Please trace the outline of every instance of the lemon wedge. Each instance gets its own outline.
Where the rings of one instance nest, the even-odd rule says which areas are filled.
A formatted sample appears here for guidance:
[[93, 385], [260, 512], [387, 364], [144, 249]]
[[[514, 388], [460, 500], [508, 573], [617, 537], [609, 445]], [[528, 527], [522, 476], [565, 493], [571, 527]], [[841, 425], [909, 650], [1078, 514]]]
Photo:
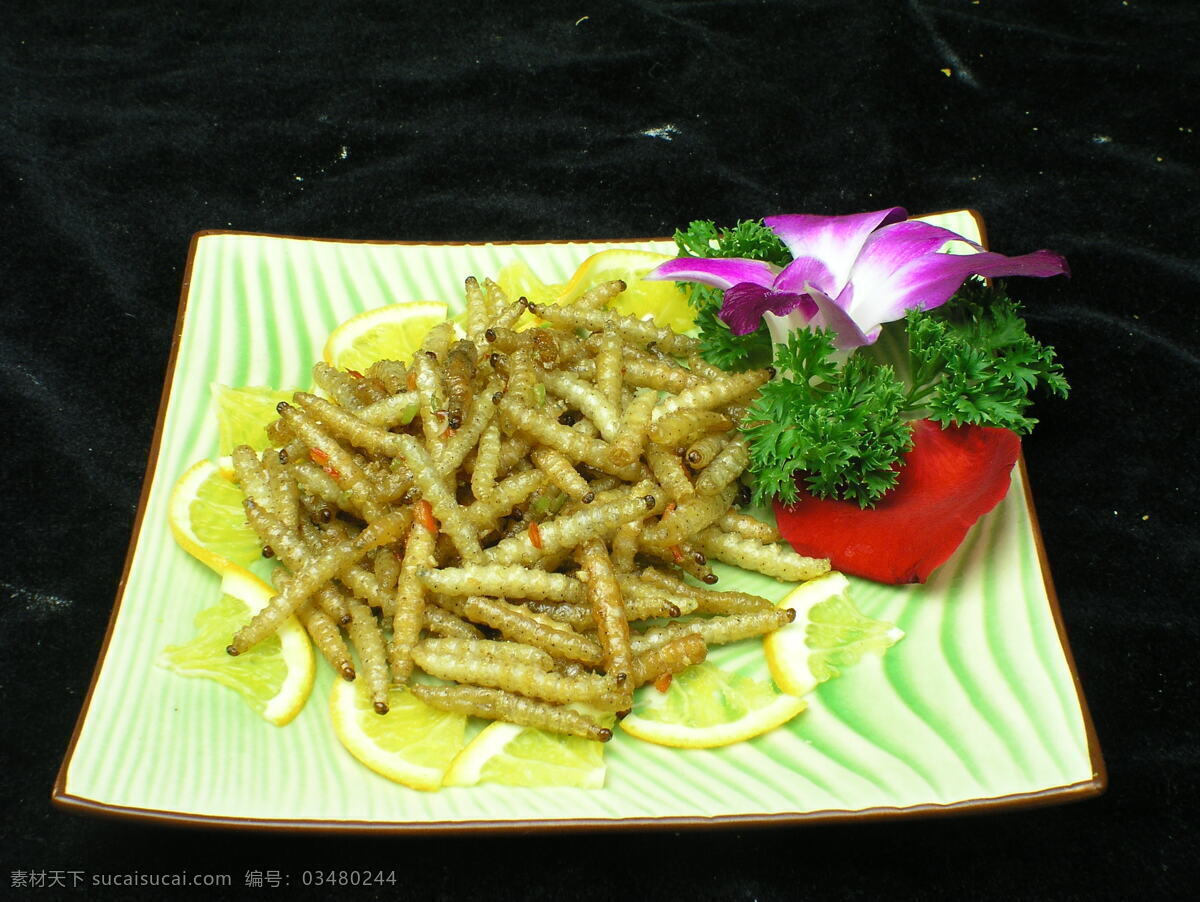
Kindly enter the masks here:
[[888, 622], [872, 619], [859, 611], [850, 598], [850, 583], [841, 572], [832, 571], [799, 586], [779, 602], [779, 606], [792, 608], [797, 612], [794, 622], [764, 637], [764, 651], [773, 680], [785, 692], [798, 696], [811, 692], [820, 683], [840, 674], [841, 670], [854, 664], [868, 651], [881, 653], [904, 636], [904, 632]]
[[216, 408], [219, 436], [219, 455], [228, 457], [236, 446], [247, 445], [261, 453], [270, 443], [265, 428], [277, 418], [276, 405], [282, 401], [290, 401], [292, 394], [265, 387], [232, 387], [214, 382], [211, 387]]
[[695, 665], [675, 675], [665, 693], [650, 685], [638, 691], [632, 711], [620, 724], [621, 728], [637, 738], [657, 744], [681, 748], [712, 748], [748, 740], [774, 729], [791, 720], [805, 709], [807, 702], [793, 695], [782, 694], [768, 683], [725, 671], [708, 662]]
[[335, 732], [344, 747], [357, 759], [371, 769], [389, 779], [411, 788], [424, 791], [435, 791], [443, 785], [444, 775], [465, 743], [466, 715], [444, 712], [429, 706], [402, 687], [391, 689], [388, 698], [389, 711], [381, 716], [374, 709], [366, 679], [351, 682], [335, 681], [330, 701], [330, 709]]
[[247, 566], [261, 556], [261, 546], [257, 536], [245, 521], [242, 492], [234, 481], [231, 470], [205, 459], [190, 467], [178, 480], [172, 490], [168, 507], [168, 521], [176, 542], [189, 553], [220, 574]]
[[272, 598], [274, 594], [270, 586], [247, 571], [235, 566], [227, 569], [222, 578], [219, 602], [197, 614], [195, 622], [198, 631], [195, 637], [182, 645], [166, 647], [159, 655], [158, 664], [173, 672], [185, 676], [207, 678], [236, 691], [267, 720], [279, 726], [289, 723], [303, 707], [311, 692], [315, 674], [315, 662], [311, 644], [303, 628], [293, 616], [285, 621], [274, 634], [238, 656], [230, 656], [225, 649], [234, 633]]
[[673, 256], [650, 251], [618, 248], [601, 251], [583, 261], [556, 299], [557, 303], [568, 303], [602, 282], [620, 279], [626, 283], [626, 289], [612, 301], [611, 307], [617, 312], [643, 319], [653, 319], [657, 325], [671, 328], [684, 334], [695, 327], [695, 313], [687, 302], [687, 295], [678, 289], [672, 281], [645, 281], [642, 276]]
[[418, 349], [429, 330], [447, 318], [448, 307], [445, 303], [436, 301], [415, 301], [376, 308], [354, 316], [336, 327], [327, 340], [323, 352], [324, 362], [342, 369], [364, 371], [375, 361], [383, 359], [409, 361]]
[[602, 788], [605, 780], [604, 743], [575, 736], [566, 736], [496, 720], [484, 728], [456, 757], [445, 777], [446, 786], [472, 786], [481, 783], [494, 783], [511, 786], [534, 787], [565, 786], [592, 789]]

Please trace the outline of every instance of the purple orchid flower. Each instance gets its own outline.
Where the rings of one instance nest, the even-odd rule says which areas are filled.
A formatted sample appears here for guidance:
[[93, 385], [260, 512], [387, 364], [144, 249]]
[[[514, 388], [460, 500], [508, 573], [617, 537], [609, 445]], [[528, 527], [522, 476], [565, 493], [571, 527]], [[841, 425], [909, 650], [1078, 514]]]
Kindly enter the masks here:
[[[659, 266], [644, 278], [702, 282], [725, 291], [720, 316], [738, 336], [753, 332], [765, 317], [775, 342], [785, 342], [788, 331], [806, 326], [827, 328], [836, 333], [835, 345], [844, 351], [875, 342], [884, 323], [901, 319], [910, 308], [932, 309], [946, 302], [969, 276], [997, 277], [1017, 275], [1043, 277], [1069, 273], [1065, 258], [1046, 249], [1015, 257], [984, 251], [981, 246], [949, 230], [909, 218], [903, 207], [846, 216], [782, 215], [764, 219], [795, 258], [783, 269], [765, 262], [736, 258], [677, 258]], [[945, 249], [950, 242], [971, 253], [949, 253]]]

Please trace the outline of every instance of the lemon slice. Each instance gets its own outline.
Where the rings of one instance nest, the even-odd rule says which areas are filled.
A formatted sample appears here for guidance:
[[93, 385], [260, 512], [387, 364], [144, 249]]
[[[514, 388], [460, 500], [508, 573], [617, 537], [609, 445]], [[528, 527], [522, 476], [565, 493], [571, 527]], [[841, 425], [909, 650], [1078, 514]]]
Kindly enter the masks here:
[[541, 280], [524, 261], [516, 261], [503, 267], [494, 280], [512, 302], [523, 296], [532, 303], [555, 303], [566, 286], [559, 284], [549, 285]]
[[172, 489], [168, 510], [168, 521], [177, 542], [188, 552], [218, 573], [223, 574], [232, 568], [243, 568], [261, 556], [261, 547], [258, 537], [247, 524], [242, 503], [244, 495], [234, 481], [230, 470], [206, 460], [195, 464], [183, 474]]
[[410, 361], [430, 329], [447, 318], [448, 307], [445, 303], [434, 301], [417, 301], [386, 306], [367, 311], [344, 321], [330, 334], [323, 351], [324, 362], [339, 368], [364, 371], [375, 361], [383, 359]]
[[269, 602], [274, 593], [269, 585], [241, 568], [232, 567], [224, 573], [221, 583], [221, 597], [215, 605], [200, 612], [195, 619], [197, 635], [182, 645], [166, 647], [159, 655], [159, 665], [179, 675], [211, 679], [237, 692], [270, 723], [282, 726], [291, 721], [304, 705], [311, 692], [315, 673], [315, 663], [311, 644], [303, 628], [294, 617], [286, 619], [275, 634], [237, 656], [230, 656], [225, 649], [234, 633], [255, 613]]
[[765, 655], [773, 680], [785, 692], [799, 696], [812, 691], [818, 684], [838, 675], [842, 669], [853, 665], [868, 651], [882, 652], [903, 637], [904, 633], [889, 622], [876, 620], [862, 614], [851, 601], [849, 581], [842, 573], [832, 571], [799, 586], [781, 601], [778, 606], [794, 608], [796, 620], [764, 638]]
[[615, 298], [610, 307], [618, 312], [644, 319], [652, 318], [657, 325], [671, 328], [678, 332], [688, 332], [695, 327], [695, 313], [687, 302], [687, 296], [670, 281], [645, 281], [642, 277], [652, 269], [673, 257], [669, 255], [648, 251], [632, 249], [609, 249], [591, 255], [578, 268], [557, 298], [558, 303], [568, 303], [602, 282], [618, 279], [625, 281], [627, 289]]
[[446, 775], [444, 786], [470, 786], [488, 782], [511, 786], [530, 787], [566, 786], [590, 789], [602, 788], [605, 780], [604, 743], [575, 736], [567, 736], [497, 721], [487, 726], [458, 754]]
[[276, 404], [292, 399], [290, 393], [263, 387], [234, 387], [213, 383], [211, 387], [216, 408], [219, 433], [219, 455], [228, 456], [238, 445], [247, 445], [260, 452], [270, 444], [266, 431], [266, 426], [277, 418]]
[[343, 745], [354, 757], [381, 775], [411, 788], [426, 791], [436, 791], [443, 783], [444, 775], [465, 743], [466, 715], [443, 712], [429, 706], [402, 687], [391, 689], [388, 699], [389, 713], [380, 715], [374, 710], [366, 680], [360, 679], [351, 683], [336, 681], [329, 703], [335, 732]]
[[789, 721], [806, 708], [806, 702], [798, 697], [780, 693], [768, 683], [725, 671], [709, 663], [695, 665], [675, 675], [667, 692], [663, 693], [652, 686], [640, 689], [631, 713], [621, 723], [621, 728], [635, 737], [657, 744], [681, 748], [709, 748], [733, 744], [761, 735]]

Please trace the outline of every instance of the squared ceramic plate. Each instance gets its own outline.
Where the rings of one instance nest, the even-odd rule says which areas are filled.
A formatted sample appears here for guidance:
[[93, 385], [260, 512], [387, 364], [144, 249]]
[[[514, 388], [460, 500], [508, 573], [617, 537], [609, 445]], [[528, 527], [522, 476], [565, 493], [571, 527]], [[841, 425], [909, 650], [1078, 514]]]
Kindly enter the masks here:
[[[231, 692], [209, 681], [181, 678], [155, 666], [157, 652], [192, 636], [194, 615], [217, 600], [218, 577], [174, 545], [166, 520], [169, 490], [191, 463], [217, 455], [210, 385], [305, 387], [330, 329], [358, 311], [407, 300], [441, 299], [460, 311], [464, 275], [491, 275], [520, 258], [548, 283], [565, 281], [586, 256], [613, 245], [671, 253], [671, 242], [426, 245], [315, 240], [207, 231], [192, 242], [175, 343], [134, 537], [95, 677], [53, 791], [54, 801], [72, 811], [143, 819], [255, 828], [381, 831], [515, 830], [647, 826], [722, 826], [918, 815], [1000, 806], [1055, 803], [1100, 793], [1105, 783], [1104, 769], [1058, 613], [1022, 465], [1004, 502], [976, 525], [955, 555], [924, 586], [890, 587], [854, 580], [853, 597], [865, 614], [897, 623], [908, 635], [882, 658], [872, 656], [816, 691], [805, 714], [756, 740], [718, 750], [676, 750], [652, 746], [620, 734], [607, 746], [608, 778], [603, 790], [517, 789], [488, 785], [423, 793], [393, 784], [357, 763], [335, 740], [327, 711], [332, 673], [322, 664], [312, 698], [294, 722], [282, 729], [266, 723]], [[758, 642], [722, 649], [716, 661], [741, 672], [766, 675]], [[780, 598], [791, 587], [726, 568], [721, 583]], [[938, 216], [938, 222], [970, 237], [982, 236], [978, 216], [962, 211]]]

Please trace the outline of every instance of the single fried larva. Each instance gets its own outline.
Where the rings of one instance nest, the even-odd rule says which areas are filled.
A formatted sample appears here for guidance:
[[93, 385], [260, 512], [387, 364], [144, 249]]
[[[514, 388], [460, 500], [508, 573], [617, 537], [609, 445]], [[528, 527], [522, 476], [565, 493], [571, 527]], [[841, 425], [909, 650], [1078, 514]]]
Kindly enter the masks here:
[[484, 339], [484, 332], [492, 316], [487, 299], [475, 276], [470, 276], [465, 279], [465, 302], [467, 317], [466, 332], [476, 346], [482, 346]]
[[495, 528], [498, 519], [510, 513], [546, 483], [546, 474], [540, 469], [529, 469], [511, 475], [495, 485], [485, 499], [476, 501], [464, 509], [464, 514], [471, 523], [481, 531]]
[[577, 471], [569, 458], [565, 455], [551, 448], [540, 447], [533, 450], [530, 456], [536, 467], [545, 473], [549, 481], [557, 488], [571, 498], [590, 504], [595, 496], [586, 479]]
[[486, 387], [484, 397], [480, 402], [472, 406], [467, 420], [458, 427], [454, 433], [444, 444], [440, 455], [436, 461], [436, 468], [443, 478], [450, 478], [456, 472], [471, 449], [476, 447], [481, 436], [495, 416], [495, 406], [491, 400], [492, 395], [501, 390], [501, 380], [497, 377], [491, 380]]
[[691, 408], [681, 408], [651, 423], [648, 435], [652, 442], [671, 447], [690, 444], [699, 438], [709, 433], [722, 433], [732, 428], [733, 422], [725, 415], [716, 411]]
[[493, 720], [501, 720], [522, 726], [604, 742], [612, 739], [612, 730], [599, 724], [574, 709], [525, 697], [512, 692], [480, 686], [429, 686], [417, 684], [410, 687], [413, 694], [432, 707], [451, 712]]
[[391, 547], [384, 547], [376, 550], [372, 558], [372, 569], [382, 591], [394, 591], [400, 571], [400, 560]]
[[696, 494], [696, 489], [682, 463], [679, 455], [672, 450], [661, 445], [650, 443], [645, 448], [645, 458], [657, 482], [661, 485], [669, 500], [679, 503]]
[[486, 277], [483, 281], [484, 297], [487, 315], [484, 325], [493, 324], [512, 301], [502, 287], [490, 277]]
[[241, 489], [244, 496], [254, 499], [257, 503], [273, 513], [267, 472], [263, 462], [253, 448], [247, 445], [241, 445], [234, 448], [231, 453], [231, 461], [235, 478]]
[[443, 380], [447, 395], [447, 418], [449, 428], [457, 431], [470, 413], [473, 404], [474, 384], [478, 369], [476, 344], [468, 340], [459, 340], [452, 344], [447, 352], [443, 366]]
[[509, 303], [503, 304], [492, 320], [492, 326], [499, 328], [512, 328], [529, 306], [528, 301], [522, 297]]
[[604, 671], [623, 687], [629, 678], [631, 664], [630, 633], [627, 616], [620, 586], [604, 543], [597, 537], [584, 542], [577, 551], [577, 558], [587, 578], [587, 595], [597, 627], [597, 634], [603, 654]]
[[631, 520], [645, 518], [661, 508], [657, 496], [648, 492], [644, 494], [630, 494], [615, 501], [604, 503], [597, 501], [581, 509], [546, 522], [539, 526], [536, 540], [526, 532], [505, 539], [483, 553], [484, 560], [495, 563], [532, 563], [542, 557], [561, 550], [573, 548], [586, 538], [592, 536], [606, 537], [620, 525]]
[[668, 328], [656, 326], [653, 322], [617, 314], [609, 310], [591, 310], [574, 307], [530, 304], [531, 312], [559, 326], [588, 329], [593, 332], [614, 331], [630, 342], [643, 345], [653, 342], [664, 352], [679, 356], [686, 356], [698, 348], [698, 340], [676, 333]]
[[482, 658], [533, 665], [546, 672], [554, 671], [555, 659], [543, 649], [515, 641], [497, 640], [477, 638], [434, 638], [422, 640], [424, 647], [432, 653], [447, 654], [462, 658]]
[[608, 678], [590, 673], [568, 676], [555, 672], [546, 672], [536, 665], [497, 661], [492, 659], [463, 659], [451, 654], [443, 654], [430, 650], [423, 641], [414, 648], [414, 661], [424, 672], [441, 679], [501, 689], [529, 697], [562, 704], [581, 702], [594, 705], [604, 710], [617, 711], [627, 706], [627, 699]]
[[354, 681], [356, 673], [349, 650], [343, 640], [337, 622], [313, 603], [309, 602], [300, 606], [297, 615], [319, 652], [340, 676], [347, 681]]
[[547, 390], [565, 400], [571, 408], [579, 411], [595, 425], [604, 439], [609, 442], [614, 439], [620, 427], [620, 416], [617, 407], [606, 398], [598, 388], [569, 373], [559, 372], [548, 372], [541, 375]]
[[718, 495], [728, 486], [734, 483], [744, 471], [749, 461], [749, 449], [745, 437], [739, 433], [733, 436], [721, 451], [704, 470], [697, 474], [695, 489], [698, 494], [709, 496]]
[[606, 332], [601, 334], [595, 360], [595, 375], [594, 380], [597, 391], [616, 412], [623, 410], [623, 396], [624, 382], [622, 370], [623, 361], [621, 337], [614, 332]]
[[388, 660], [392, 680], [396, 683], [406, 683], [412, 671], [412, 650], [418, 640], [425, 622], [426, 594], [420, 575], [423, 570], [435, 564], [434, 551], [435, 537], [422, 523], [414, 522], [408, 532], [401, 566], [396, 585], [394, 608], [392, 615], [392, 637], [388, 649]]
[[611, 559], [615, 570], [619, 573], [630, 571], [634, 569], [640, 535], [643, 528], [643, 520], [634, 520], [619, 526], [614, 533], [611, 545]]
[[644, 542], [639, 545], [639, 551], [644, 555], [678, 569], [709, 586], [718, 582], [718, 577], [708, 565], [706, 556], [689, 542], [683, 542], [670, 546], [652, 545]]
[[655, 411], [654, 418], [656, 422], [684, 409], [715, 410], [755, 391], [773, 376], [774, 368], [730, 374], [722, 373], [720, 377], [710, 378], [689, 387], [671, 397], [662, 399]]
[[[698, 605], [690, 599], [683, 599], [678, 603], [662, 592], [654, 594], [648, 591], [626, 595], [622, 579], [622, 592], [626, 616], [629, 622], [677, 617], [697, 609]], [[532, 613], [548, 617], [557, 622], [565, 624], [580, 632], [594, 631], [597, 625], [590, 605], [554, 602], [527, 601], [521, 606]]]
[[289, 529], [298, 529], [301, 513], [299, 488], [293, 475], [280, 460], [277, 453], [268, 448], [262, 455], [263, 469], [266, 475], [269, 506], [275, 516]]
[[424, 338], [416, 356], [425, 356], [432, 360], [443, 361], [451, 344], [455, 339], [456, 334], [454, 325], [451, 321], [447, 320], [437, 324], [431, 328]]
[[346, 628], [358, 653], [363, 675], [367, 682], [374, 710], [380, 715], [388, 713], [388, 693], [390, 681], [386, 650], [377, 619], [369, 607], [353, 599], [350, 603], [351, 620]]
[[695, 495], [682, 501], [672, 510], [665, 510], [658, 523], [643, 528], [641, 538], [642, 543], [669, 547], [688, 539], [718, 519], [729, 507], [737, 491], [737, 486], [730, 484], [718, 494], [709, 496]]
[[600, 666], [604, 660], [602, 650], [594, 640], [568, 629], [549, 625], [522, 608], [497, 599], [472, 596], [463, 600], [457, 610], [468, 620], [489, 626], [511, 640], [540, 648], [557, 658], [572, 660], [591, 666]]
[[415, 392], [406, 391], [392, 395], [354, 412], [358, 419], [367, 424], [387, 430], [400, 426], [409, 425], [421, 410], [419, 400]]
[[589, 437], [561, 424], [540, 410], [522, 403], [510, 392], [500, 401], [499, 410], [501, 427], [511, 433], [519, 433], [535, 442], [558, 450], [574, 462], [585, 463], [595, 468], [626, 479], [636, 478], [637, 470], [631, 466], [615, 466], [608, 461], [609, 444], [603, 440]]
[[653, 567], [647, 567], [637, 573], [641, 582], [661, 589], [675, 598], [689, 598], [695, 603], [694, 610], [698, 613], [723, 614], [744, 613], [767, 610], [774, 607], [773, 603], [765, 598], [748, 593], [733, 591], [719, 591], [711, 589], [695, 587], [672, 575]]
[[420, 406], [419, 416], [426, 447], [434, 460], [440, 455], [448, 424], [445, 410], [446, 396], [438, 360], [429, 353], [417, 353], [412, 368], [414, 387]]
[[468, 561], [478, 560], [483, 554], [475, 527], [468, 521], [456, 499], [438, 475], [429, 454], [413, 436], [401, 434], [397, 436], [401, 452], [412, 473], [422, 498], [430, 503], [433, 513], [464, 559]]
[[609, 447], [608, 454], [609, 460], [616, 466], [627, 466], [638, 460], [641, 455], [646, 442], [652, 412], [657, 400], [657, 391], [646, 389], [640, 389], [623, 412], [616, 435]]
[[684, 457], [685, 463], [694, 473], [706, 468], [725, 446], [729, 439], [728, 434], [713, 433], [704, 436], [691, 443], [687, 448]]
[[782, 538], [776, 526], [759, 520], [734, 508], [730, 508], [723, 516], [716, 521], [715, 525], [723, 531], [732, 533], [767, 544], [779, 542]]
[[695, 537], [696, 545], [708, 556], [744, 569], [759, 572], [785, 582], [800, 582], [812, 579], [830, 570], [829, 559], [817, 559], [803, 556], [780, 544], [765, 545], [759, 541], [724, 532], [717, 528], [709, 526]]
[[626, 284], [622, 279], [603, 281], [577, 297], [568, 301], [570, 305], [578, 309], [593, 310], [601, 310], [608, 306], [610, 302], [626, 289]]
[[401, 361], [384, 359], [375, 361], [368, 369], [365, 374], [368, 378], [376, 379], [382, 385], [389, 396], [394, 396], [407, 390], [407, 365]]
[[433, 636], [452, 638], [482, 638], [482, 633], [476, 627], [449, 611], [435, 604], [426, 604], [424, 610], [424, 629]]
[[773, 608], [766, 611], [714, 616], [686, 621], [673, 621], [665, 625], [652, 627], [642, 634], [635, 634], [630, 638], [634, 654], [641, 654], [650, 649], [687, 634], [698, 634], [709, 647], [730, 643], [770, 633], [794, 621], [796, 614], [792, 608]]
[[477, 446], [474, 464], [471, 470], [471, 490], [477, 501], [487, 501], [492, 498], [497, 486], [501, 440], [501, 433], [498, 423], [492, 418], [481, 434]]
[[586, 597], [585, 587], [576, 579], [566, 574], [546, 572], [517, 565], [491, 564], [474, 564], [459, 568], [421, 569], [417, 574], [428, 589], [441, 594], [466, 596], [479, 595], [582, 603]]
[[[266, 547], [270, 547], [278, 560], [290, 571], [295, 572], [303, 569], [310, 561], [314, 552], [297, 531], [290, 530], [252, 499], [247, 497], [243, 503], [248, 523]], [[314, 602], [331, 618], [339, 623], [345, 623], [349, 615], [344, 597], [327, 585], [314, 592]]]
[[698, 633], [689, 633], [669, 640], [660, 645], [648, 648], [633, 656], [630, 671], [630, 679], [634, 687], [653, 681], [665, 674], [676, 674], [695, 664], [703, 663], [707, 655], [707, 646], [702, 635]]
[[294, 459], [288, 463], [288, 468], [295, 479], [302, 492], [318, 498], [325, 504], [325, 509], [333, 511], [341, 509], [344, 493], [335, 479], [322, 467], [306, 459]]

